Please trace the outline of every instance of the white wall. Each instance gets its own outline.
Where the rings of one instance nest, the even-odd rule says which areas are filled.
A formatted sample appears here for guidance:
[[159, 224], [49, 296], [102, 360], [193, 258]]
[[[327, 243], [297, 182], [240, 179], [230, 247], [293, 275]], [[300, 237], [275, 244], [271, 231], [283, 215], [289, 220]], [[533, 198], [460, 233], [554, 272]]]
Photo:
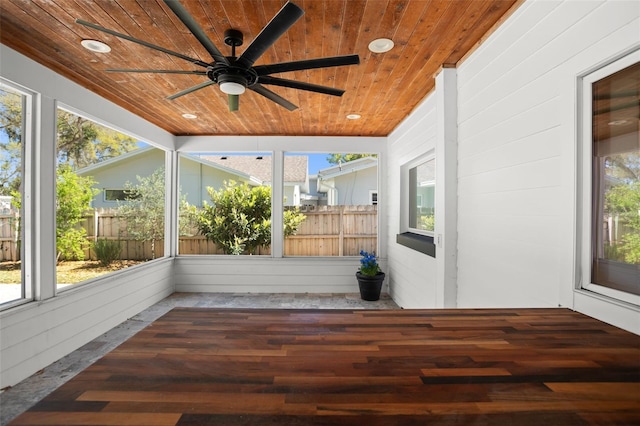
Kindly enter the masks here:
[[33, 244], [27, 245], [25, 268], [26, 274], [32, 283], [35, 300], [0, 312], [0, 388], [13, 385], [95, 338], [104, 332], [167, 296], [173, 292], [172, 259], [161, 259], [104, 277], [56, 294], [55, 285], [55, 238], [55, 123], [56, 107], [60, 104], [87, 117], [159, 146], [173, 148], [173, 136], [151, 124], [60, 76], [0, 44], [0, 75], [13, 83], [36, 93], [33, 112], [37, 125], [34, 148], [27, 153], [28, 168], [33, 170], [34, 181], [23, 200], [30, 208], [25, 213], [25, 231], [28, 237], [33, 236]]
[[[355, 293], [359, 292], [355, 274], [359, 266], [359, 258], [348, 257], [324, 258], [272, 258], [268, 256], [178, 256], [175, 261], [175, 287], [177, 292], [196, 292], [281, 293]], [[386, 263], [381, 260], [381, 268], [386, 269]]]
[[576, 280], [576, 203], [578, 125], [576, 120], [577, 78], [587, 70], [610, 60], [640, 42], [640, 1], [527, 1], [475, 52], [458, 69], [458, 107], [459, 111], [458, 204], [458, 307], [546, 307], [565, 306], [640, 333], [640, 316], [636, 310], [595, 298], [581, 302], [585, 295], [574, 291]]
[[172, 259], [164, 259], [145, 264], [128, 271], [122, 271], [63, 292], [52, 298], [19, 306], [0, 313], [0, 356], [1, 364], [0, 387], [11, 386], [94, 339], [124, 321], [173, 293], [172, 274]]
[[401, 178], [400, 169], [404, 164], [427, 153], [435, 151], [436, 146], [437, 124], [436, 98], [433, 93], [423, 101], [413, 112], [388, 138], [386, 166], [380, 170], [388, 188], [393, 188], [386, 197], [379, 198], [386, 207], [386, 229], [388, 244], [388, 269], [387, 278], [391, 295], [398, 305], [407, 308], [424, 308], [437, 307], [438, 292], [436, 280], [437, 270], [436, 259], [396, 243], [396, 236], [400, 231], [400, 207], [401, 203], [400, 182]]
[[[337, 190], [338, 205], [367, 205], [371, 204], [370, 191], [376, 191], [378, 180], [378, 167], [373, 167], [355, 171], [351, 173], [334, 177], [334, 185]], [[343, 165], [347, 167], [348, 162]]]

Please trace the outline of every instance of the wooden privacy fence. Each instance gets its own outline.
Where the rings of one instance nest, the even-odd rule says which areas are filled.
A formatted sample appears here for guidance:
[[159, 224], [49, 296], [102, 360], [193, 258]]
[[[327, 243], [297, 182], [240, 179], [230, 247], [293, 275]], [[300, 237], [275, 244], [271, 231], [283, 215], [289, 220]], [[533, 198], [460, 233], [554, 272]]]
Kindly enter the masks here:
[[20, 260], [20, 248], [18, 239], [19, 231], [18, 227], [19, 225], [19, 216], [17, 212], [5, 212], [0, 215], [0, 261], [11, 260]]
[[[289, 256], [357, 256], [361, 250], [372, 252], [376, 250], [377, 242], [377, 206], [365, 205], [361, 206], [306, 206], [301, 208], [301, 212], [306, 216], [295, 235], [287, 237], [284, 242], [284, 255]], [[156, 257], [164, 256], [164, 240], [157, 240], [153, 246], [151, 241], [138, 241], [127, 235], [126, 222], [118, 217], [115, 209], [96, 209], [79, 224], [87, 231], [87, 238], [91, 241], [101, 238], [119, 241], [122, 248], [121, 259], [138, 260], [151, 259], [154, 248]], [[0, 261], [19, 260], [19, 248], [17, 238], [17, 217], [10, 215], [0, 216]], [[201, 235], [190, 236], [180, 236], [178, 251], [183, 255], [206, 254], [223, 254], [222, 249]], [[96, 259], [95, 253], [88, 247], [85, 251], [86, 258]], [[270, 247], [259, 249], [257, 254], [270, 254]]]

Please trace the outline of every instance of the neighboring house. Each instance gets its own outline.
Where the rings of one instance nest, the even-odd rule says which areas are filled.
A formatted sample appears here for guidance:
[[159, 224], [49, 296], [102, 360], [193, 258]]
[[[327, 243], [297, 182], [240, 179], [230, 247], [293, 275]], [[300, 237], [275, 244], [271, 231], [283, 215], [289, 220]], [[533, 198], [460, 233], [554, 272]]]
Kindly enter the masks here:
[[[308, 157], [305, 155], [288, 155], [284, 157], [284, 206], [299, 206], [306, 203], [302, 201], [308, 198], [309, 186], [308, 163]], [[272, 179], [272, 157], [269, 155], [230, 155], [204, 155], [200, 157], [205, 160], [258, 178], [266, 185], [271, 185]]]
[[322, 204], [333, 205], [376, 205], [378, 202], [378, 161], [377, 157], [364, 157], [359, 159], [327, 168], [318, 171], [317, 180], [317, 192], [325, 196], [319, 200]]
[[[100, 193], [95, 196], [92, 202], [93, 208], [114, 208], [127, 198], [125, 189], [127, 182], [135, 186], [138, 182], [137, 176], [148, 177], [165, 164], [165, 151], [151, 147], [144, 147], [103, 162], [78, 170], [77, 174], [81, 176], [91, 176], [96, 181], [95, 188], [100, 189]], [[186, 200], [189, 204], [201, 207], [204, 200], [210, 200], [206, 187], [221, 188], [226, 181], [246, 182], [252, 185], [262, 185], [261, 180], [241, 172], [210, 162], [198, 157], [183, 155], [180, 162], [180, 186], [181, 196], [185, 196]]]
[[11, 214], [12, 210], [12, 203], [13, 197], [11, 196], [0, 196], [0, 214], [4, 215], [8, 215]]

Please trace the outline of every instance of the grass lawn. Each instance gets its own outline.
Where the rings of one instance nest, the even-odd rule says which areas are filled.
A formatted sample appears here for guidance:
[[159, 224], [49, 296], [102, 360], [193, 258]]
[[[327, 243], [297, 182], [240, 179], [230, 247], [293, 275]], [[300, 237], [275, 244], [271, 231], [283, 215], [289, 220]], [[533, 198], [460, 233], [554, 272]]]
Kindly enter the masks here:
[[[143, 262], [139, 261], [124, 260], [122, 261], [117, 261], [107, 267], [103, 266], [97, 261], [67, 261], [58, 263], [56, 270], [57, 282], [67, 284], [74, 284], [116, 271], [136, 265]], [[21, 284], [21, 279], [20, 262], [0, 262], [0, 283], [5, 284]]]

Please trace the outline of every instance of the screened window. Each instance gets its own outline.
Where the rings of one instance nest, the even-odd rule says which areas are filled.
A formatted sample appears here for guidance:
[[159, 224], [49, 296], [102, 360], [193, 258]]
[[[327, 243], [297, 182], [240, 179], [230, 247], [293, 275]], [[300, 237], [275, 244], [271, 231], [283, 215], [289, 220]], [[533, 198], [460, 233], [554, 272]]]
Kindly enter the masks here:
[[284, 156], [284, 256], [358, 256], [361, 250], [376, 252], [378, 237], [378, 158], [372, 155], [357, 153], [317, 153], [311, 154], [290, 152]]
[[[61, 290], [100, 276], [150, 260], [164, 256], [165, 187], [165, 152], [65, 109], [57, 109], [56, 227], [56, 246], [57, 256], [56, 275], [57, 289]], [[119, 188], [110, 191], [103, 188]]]
[[180, 205], [179, 210], [179, 245], [178, 250], [181, 255], [267, 255], [271, 253], [271, 214], [272, 154], [260, 152], [248, 153], [225, 153], [207, 152], [203, 153], [181, 154], [179, 164]]
[[640, 135], [639, 131], [640, 105], [639, 99], [640, 87], [640, 63], [636, 63], [592, 83], [592, 94], [592, 140], [591, 229], [591, 283], [640, 296]]
[[0, 305], [19, 300], [31, 298], [31, 285], [25, 281], [25, 268], [24, 255], [26, 247], [30, 242], [25, 240], [23, 223], [25, 179], [30, 179], [25, 173], [25, 147], [29, 142], [28, 130], [31, 126], [28, 113], [31, 97], [0, 81], [0, 265]]

